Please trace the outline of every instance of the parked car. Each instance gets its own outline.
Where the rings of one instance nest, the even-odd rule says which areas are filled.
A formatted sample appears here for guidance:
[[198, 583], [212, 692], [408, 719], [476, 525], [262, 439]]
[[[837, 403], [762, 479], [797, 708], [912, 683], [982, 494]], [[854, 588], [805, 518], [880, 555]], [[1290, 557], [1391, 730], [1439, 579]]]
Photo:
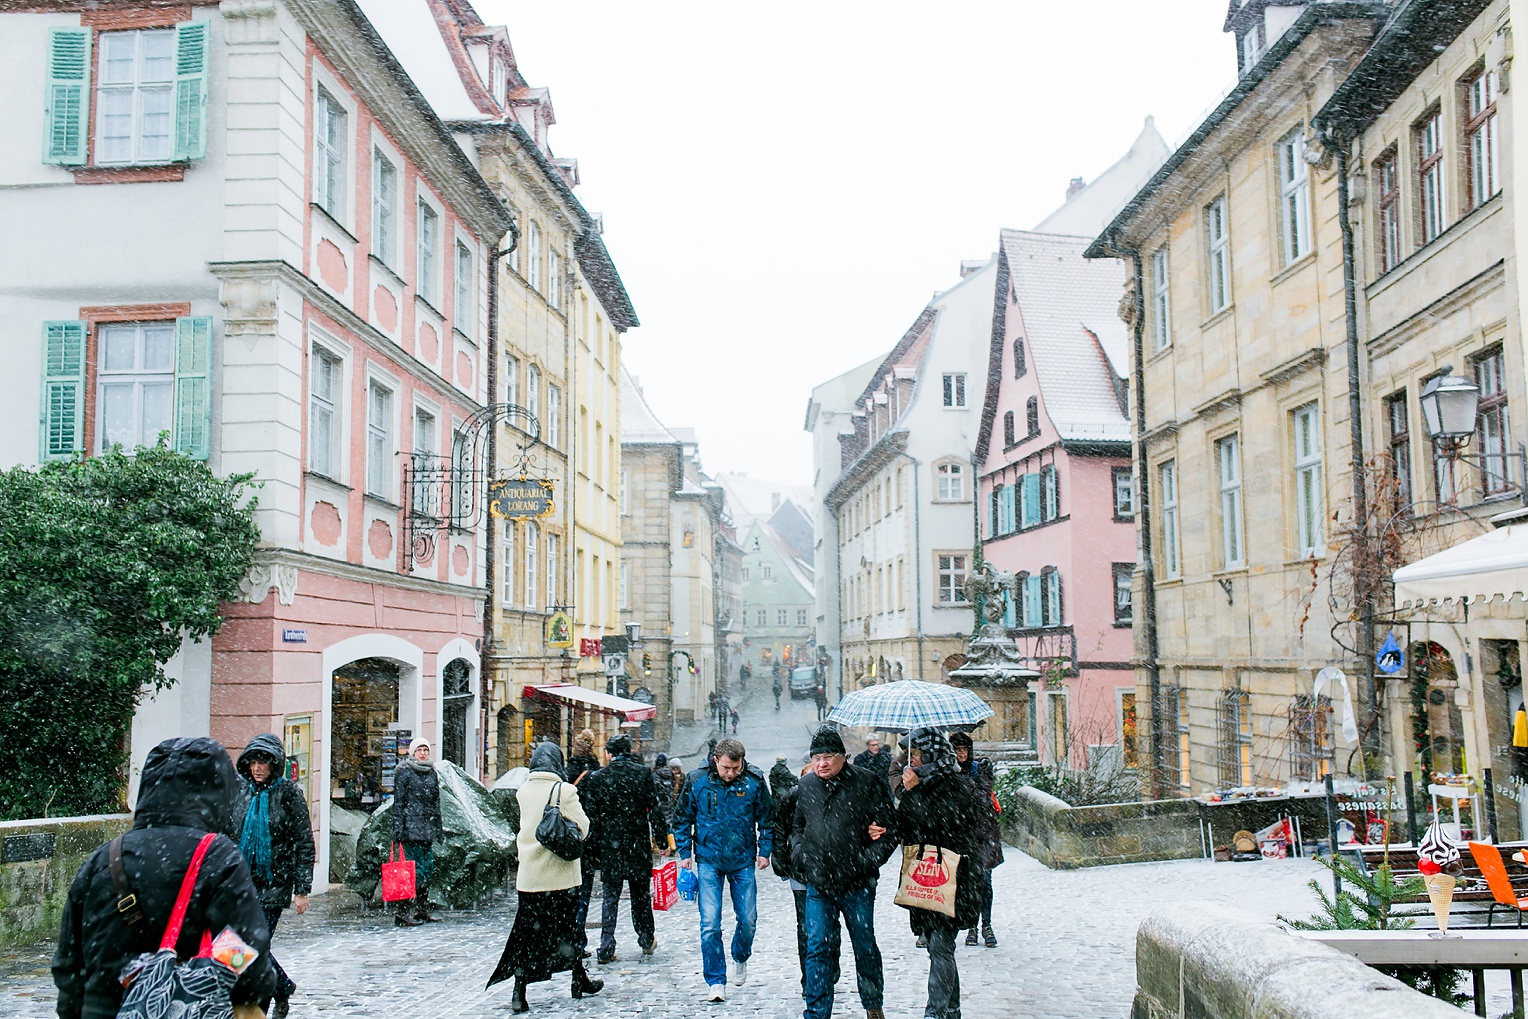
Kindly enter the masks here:
[[789, 681], [790, 694], [792, 699], [808, 698], [813, 696], [818, 685], [817, 673], [815, 667], [809, 666], [795, 668], [791, 673]]

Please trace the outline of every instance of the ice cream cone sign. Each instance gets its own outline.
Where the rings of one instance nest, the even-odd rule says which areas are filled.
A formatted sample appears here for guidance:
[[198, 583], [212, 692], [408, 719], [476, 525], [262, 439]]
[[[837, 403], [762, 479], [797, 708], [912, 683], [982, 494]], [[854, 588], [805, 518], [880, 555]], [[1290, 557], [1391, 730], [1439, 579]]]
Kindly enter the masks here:
[[1435, 818], [1418, 845], [1418, 869], [1424, 879], [1432, 909], [1440, 932], [1447, 932], [1451, 905], [1457, 883], [1457, 875], [1462, 869], [1460, 847], [1446, 833], [1439, 820]]

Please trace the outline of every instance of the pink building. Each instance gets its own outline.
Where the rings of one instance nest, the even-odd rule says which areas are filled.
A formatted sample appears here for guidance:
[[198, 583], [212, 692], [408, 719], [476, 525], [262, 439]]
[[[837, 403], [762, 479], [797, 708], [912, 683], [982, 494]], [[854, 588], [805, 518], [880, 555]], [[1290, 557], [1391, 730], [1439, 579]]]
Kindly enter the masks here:
[[1083, 259], [1087, 238], [1004, 230], [1001, 235], [987, 389], [976, 453], [982, 557], [996, 569], [1016, 575], [1018, 597], [1005, 601], [1005, 629], [1017, 642], [1028, 666], [1043, 674], [1025, 690], [981, 692], [990, 700], [1027, 698], [1028, 713], [999, 710], [999, 717], [1017, 718], [1024, 730], [993, 734], [1003, 739], [1032, 741], [1045, 761], [1069, 760], [1077, 768], [1119, 743], [1124, 765], [1133, 767], [1134, 701], [1130, 585], [1136, 559], [1131, 484], [1131, 431], [1126, 414], [1127, 335], [1116, 311], [1126, 273], [1121, 263]]

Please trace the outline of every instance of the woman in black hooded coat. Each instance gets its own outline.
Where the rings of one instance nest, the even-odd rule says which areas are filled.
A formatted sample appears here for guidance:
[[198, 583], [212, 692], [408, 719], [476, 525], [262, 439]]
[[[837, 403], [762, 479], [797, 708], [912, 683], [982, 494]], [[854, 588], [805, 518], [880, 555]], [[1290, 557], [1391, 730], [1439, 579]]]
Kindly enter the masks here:
[[961, 856], [956, 872], [955, 917], [922, 908], [908, 908], [912, 931], [926, 940], [930, 958], [926, 1015], [930, 1019], [960, 1019], [959, 978], [954, 956], [956, 934], [976, 923], [981, 910], [980, 855], [983, 848], [984, 816], [991, 812], [972, 782], [962, 775], [950, 741], [935, 729], [918, 729], [909, 734], [909, 763], [902, 776], [903, 794], [896, 813], [904, 846], [930, 846], [949, 850]]
[[110, 1019], [117, 1015], [124, 991], [118, 978], [124, 965], [139, 954], [157, 950], [194, 851], [207, 832], [217, 833], [203, 860], [176, 948], [182, 961], [197, 955], [204, 930], [216, 934], [229, 926], [259, 954], [231, 989], [234, 1004], [254, 1004], [270, 999], [276, 984], [269, 958], [269, 936], [257, 892], [242, 854], [234, 841], [239, 781], [226, 749], [215, 740], [203, 737], [166, 740], [147, 753], [132, 829], [120, 837], [124, 876], [141, 909], [141, 919], [131, 923], [117, 907], [121, 897], [115, 890], [109, 862], [110, 844], [98, 848], [77, 872], [65, 903], [52, 972], [58, 991], [57, 1012], [61, 1019]]

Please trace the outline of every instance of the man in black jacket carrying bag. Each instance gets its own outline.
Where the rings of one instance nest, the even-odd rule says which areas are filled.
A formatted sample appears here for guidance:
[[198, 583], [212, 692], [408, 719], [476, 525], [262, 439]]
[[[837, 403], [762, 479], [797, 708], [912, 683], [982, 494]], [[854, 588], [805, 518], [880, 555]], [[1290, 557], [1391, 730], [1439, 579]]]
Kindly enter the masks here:
[[854, 951], [859, 995], [868, 1019], [882, 1019], [884, 981], [881, 955], [874, 935], [874, 902], [879, 870], [898, 847], [896, 815], [884, 777], [849, 765], [843, 740], [833, 725], [825, 725], [815, 733], [811, 745], [812, 771], [800, 779], [790, 844], [790, 872], [807, 886], [805, 908], [807, 943], [804, 1019], [829, 1019], [832, 1012], [837, 950], [833, 933], [842, 915]]
[[667, 845], [668, 831], [649, 770], [634, 751], [631, 736], [621, 734], [606, 741], [607, 765], [590, 775], [580, 788], [591, 824], [586, 844], [596, 852], [603, 884], [602, 935], [596, 962], [607, 964], [615, 959], [618, 908], [623, 884], [629, 887], [632, 920], [642, 954], [651, 956], [655, 945], [655, 926], [652, 909], [651, 884], [654, 845]]

